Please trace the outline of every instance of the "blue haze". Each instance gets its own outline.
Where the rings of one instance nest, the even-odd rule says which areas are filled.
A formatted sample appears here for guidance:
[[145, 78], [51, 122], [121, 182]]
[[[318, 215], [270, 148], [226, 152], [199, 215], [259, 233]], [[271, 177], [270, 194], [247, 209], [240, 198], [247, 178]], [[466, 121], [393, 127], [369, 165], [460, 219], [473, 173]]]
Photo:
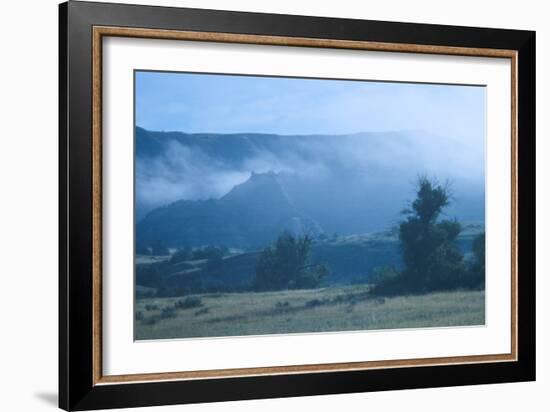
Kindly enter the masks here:
[[[262, 173], [273, 171], [286, 176], [289, 187], [311, 214], [324, 222], [327, 230], [351, 233], [357, 222], [367, 222], [359, 230], [375, 230], [388, 228], [400, 218], [400, 212], [413, 194], [412, 185], [417, 175], [424, 174], [452, 182], [455, 201], [447, 213], [462, 220], [484, 220], [485, 116], [485, 87], [476, 86], [445, 85], [196, 74], [137, 71], [136, 76], [136, 125], [150, 131], [214, 134], [243, 134], [226, 139], [240, 144], [249, 139], [250, 152], [231, 159], [207, 151], [209, 144], [198, 136], [176, 137], [172, 134], [155, 134], [155, 139], [165, 140], [166, 151], [154, 157], [141, 156], [143, 148], [137, 147], [136, 201], [140, 217], [153, 208], [182, 199], [192, 200], [219, 198], [250, 177], [251, 172]], [[276, 139], [272, 146], [254, 144], [261, 136], [249, 137], [250, 133], [293, 135], [301, 150], [291, 151]], [[297, 135], [339, 135], [328, 138], [304, 139]]]

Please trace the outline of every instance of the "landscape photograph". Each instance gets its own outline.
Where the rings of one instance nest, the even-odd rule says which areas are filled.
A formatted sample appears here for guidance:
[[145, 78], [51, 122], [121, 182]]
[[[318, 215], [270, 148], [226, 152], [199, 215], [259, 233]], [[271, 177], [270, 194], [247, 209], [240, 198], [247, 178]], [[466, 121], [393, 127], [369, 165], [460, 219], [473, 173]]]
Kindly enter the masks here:
[[485, 324], [485, 179], [486, 89], [481, 86], [378, 81], [153, 71], [134, 71], [135, 108], [134, 141], [134, 336], [136, 340], [174, 339], [422, 328], [479, 326]]

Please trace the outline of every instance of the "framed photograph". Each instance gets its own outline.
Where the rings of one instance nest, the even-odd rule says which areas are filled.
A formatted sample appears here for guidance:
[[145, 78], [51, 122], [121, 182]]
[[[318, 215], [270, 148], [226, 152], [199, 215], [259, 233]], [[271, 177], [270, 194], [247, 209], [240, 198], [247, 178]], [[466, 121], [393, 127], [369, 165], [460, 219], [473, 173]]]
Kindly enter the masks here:
[[70, 2], [60, 5], [60, 319], [60, 408], [80, 410], [535, 380], [535, 32], [525, 31], [98, 3]]

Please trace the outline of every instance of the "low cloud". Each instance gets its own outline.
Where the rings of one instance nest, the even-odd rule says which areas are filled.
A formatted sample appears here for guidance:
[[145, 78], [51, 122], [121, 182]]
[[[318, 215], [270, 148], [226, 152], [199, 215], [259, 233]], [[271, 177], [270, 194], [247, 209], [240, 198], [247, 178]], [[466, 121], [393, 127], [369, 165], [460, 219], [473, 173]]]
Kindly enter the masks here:
[[[220, 198], [235, 186], [247, 180], [252, 172], [261, 173], [272, 171], [290, 176], [299, 177], [304, 185], [316, 185], [321, 187], [325, 182], [328, 189], [339, 184], [345, 188], [336, 188], [339, 194], [349, 188], [350, 193], [372, 185], [387, 186], [390, 192], [396, 184], [409, 186], [419, 173], [437, 177], [441, 180], [451, 179], [460, 192], [462, 186], [474, 187], [483, 192], [484, 170], [483, 143], [474, 151], [470, 142], [451, 141], [421, 132], [390, 133], [360, 134], [344, 136], [298, 136], [281, 138], [286, 140], [278, 145], [267, 147], [258, 142], [251, 154], [231, 160], [207, 154], [199, 145], [184, 145], [175, 140], [168, 141], [162, 154], [153, 158], [138, 158], [136, 164], [136, 199], [138, 208], [141, 212], [182, 199], [191, 200]], [[372, 195], [384, 196], [384, 192]]]
[[150, 158], [138, 158], [136, 162], [136, 201], [139, 207], [147, 210], [182, 199], [193, 200], [215, 198], [221, 197], [236, 185], [246, 180], [249, 176], [250, 172], [230, 169], [224, 166], [223, 161], [208, 156], [200, 149], [190, 148], [171, 140], [167, 145], [166, 149], [161, 156]]

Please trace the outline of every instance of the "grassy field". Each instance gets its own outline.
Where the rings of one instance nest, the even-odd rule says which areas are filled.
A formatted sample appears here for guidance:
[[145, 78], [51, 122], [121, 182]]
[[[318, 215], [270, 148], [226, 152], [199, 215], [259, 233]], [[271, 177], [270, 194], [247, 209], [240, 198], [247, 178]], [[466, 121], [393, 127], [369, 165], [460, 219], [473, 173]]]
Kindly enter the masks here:
[[369, 285], [354, 286], [321, 289], [255, 293], [217, 293], [175, 298], [150, 298], [137, 300], [135, 329], [136, 339], [159, 339], [274, 334], [337, 331], [476, 325], [485, 324], [484, 291], [459, 291], [387, 298], [377, 298], [369, 295]]

